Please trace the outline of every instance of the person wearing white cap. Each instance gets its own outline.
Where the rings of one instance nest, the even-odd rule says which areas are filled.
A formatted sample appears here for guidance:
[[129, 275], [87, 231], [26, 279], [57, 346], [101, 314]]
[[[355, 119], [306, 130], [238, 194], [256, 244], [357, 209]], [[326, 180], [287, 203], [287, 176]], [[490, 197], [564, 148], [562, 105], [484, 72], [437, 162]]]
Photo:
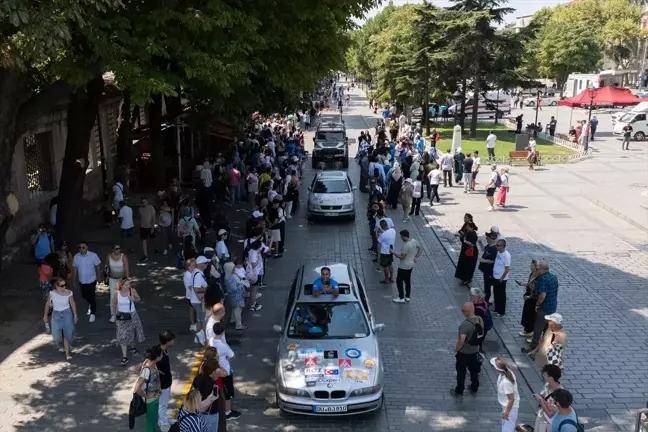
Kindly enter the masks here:
[[545, 316], [544, 317], [548, 325], [547, 329], [544, 333], [543, 337], [534, 349], [527, 353], [531, 356], [535, 356], [535, 363], [540, 371], [547, 364], [553, 364], [563, 368], [563, 358], [567, 340], [567, 336], [563, 328], [563, 317], [558, 313], [553, 313]]
[[231, 257], [226, 244], [226, 241], [228, 234], [227, 230], [221, 228], [218, 232], [218, 241], [215, 248], [216, 255], [221, 262], [225, 262], [230, 261]]
[[207, 257], [203, 256], [196, 257], [196, 267], [193, 271], [191, 277], [191, 292], [190, 301], [196, 313], [196, 327], [195, 342], [203, 345], [205, 341], [205, 334], [202, 329], [205, 315], [202, 305], [202, 299], [208, 287], [208, 284], [203, 273], [210, 261]]
[[498, 401], [503, 409], [501, 427], [501, 432], [514, 432], [516, 427], [520, 399], [516, 377], [509, 368], [505, 360], [498, 357], [493, 357], [490, 361], [498, 376], [497, 383], [497, 393]]

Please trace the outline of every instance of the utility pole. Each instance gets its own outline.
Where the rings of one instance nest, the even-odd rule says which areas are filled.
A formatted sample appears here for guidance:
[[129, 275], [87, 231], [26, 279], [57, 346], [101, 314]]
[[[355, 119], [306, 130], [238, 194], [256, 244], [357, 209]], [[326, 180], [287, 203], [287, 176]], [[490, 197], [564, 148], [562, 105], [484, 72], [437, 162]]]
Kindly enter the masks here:
[[640, 69], [639, 74], [639, 84], [638, 91], [641, 92], [643, 86], [644, 80], [644, 71], [648, 45], [648, 40], [645, 36], [643, 39], [643, 52]]

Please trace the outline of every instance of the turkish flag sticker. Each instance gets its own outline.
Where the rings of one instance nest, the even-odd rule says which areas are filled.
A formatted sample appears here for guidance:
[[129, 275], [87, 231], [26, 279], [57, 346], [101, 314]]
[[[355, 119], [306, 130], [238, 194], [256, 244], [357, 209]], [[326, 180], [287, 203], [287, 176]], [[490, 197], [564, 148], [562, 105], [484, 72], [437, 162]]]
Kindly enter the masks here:
[[351, 368], [351, 360], [347, 359], [340, 359], [339, 362], [339, 367], [342, 368]]
[[306, 367], [318, 366], [317, 365], [317, 358], [311, 357], [309, 358], [305, 358], [304, 363]]

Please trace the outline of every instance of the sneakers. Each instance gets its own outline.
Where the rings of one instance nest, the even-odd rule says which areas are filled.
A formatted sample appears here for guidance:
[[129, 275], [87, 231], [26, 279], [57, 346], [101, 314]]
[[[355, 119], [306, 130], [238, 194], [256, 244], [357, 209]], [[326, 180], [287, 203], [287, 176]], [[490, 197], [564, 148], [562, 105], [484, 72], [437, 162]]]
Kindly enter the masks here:
[[191, 326], [190, 324], [190, 331], [195, 332], [197, 331], [197, 326], [196, 324], [192, 324]]
[[240, 418], [242, 414], [239, 412], [235, 410], [230, 411], [232, 412], [227, 413], [225, 417], [226, 417], [227, 420], [231, 420]]
[[140, 262], [145, 262], [149, 260], [149, 257], [145, 255], [140, 259]]
[[491, 206], [489, 206], [487, 209], [487, 211], [491, 212], [495, 209]]
[[252, 304], [249, 308], [249, 310], [254, 312], [259, 311], [261, 310], [263, 306], [255, 303], [256, 304]]
[[127, 365], [129, 361], [130, 360], [126, 357], [122, 357], [121, 362], [120, 360], [120, 365], [123, 366]]
[[409, 297], [405, 297], [404, 301], [405, 299], [405, 302], [410, 302], [410, 298]]
[[168, 253], [167, 249], [164, 249], [162, 253], [162, 254], [166, 256]]
[[533, 339], [530, 337], [526, 339], [526, 342], [530, 344], [533, 343]]
[[257, 299], [261, 298], [263, 294], [261, 293], [257, 293], [255, 297], [255, 299]]
[[87, 315], [90, 315], [91, 313], [91, 308], [89, 307], [88, 306]]
[[116, 316], [114, 315], [113, 314], [109, 320], [110, 323], [115, 323], [116, 321]]
[[96, 318], [94, 314], [90, 314], [89, 317], [89, 321], [90, 323], [94, 323]]
[[533, 336], [533, 332], [527, 332], [521, 331], [520, 333], [519, 331], [519, 336], [526, 337], [528, 337]]
[[404, 304], [406, 302], [405, 299], [398, 298], [394, 298], [391, 300], [395, 303]]

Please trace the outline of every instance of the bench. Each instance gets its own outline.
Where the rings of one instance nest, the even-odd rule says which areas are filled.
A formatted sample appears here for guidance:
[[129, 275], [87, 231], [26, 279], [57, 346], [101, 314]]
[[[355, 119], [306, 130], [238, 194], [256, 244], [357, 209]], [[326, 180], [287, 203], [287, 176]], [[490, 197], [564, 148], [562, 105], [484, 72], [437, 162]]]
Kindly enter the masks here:
[[[527, 163], [528, 151], [524, 150], [519, 151], [513, 151], [509, 152], [509, 164], [512, 165], [516, 162], [522, 162], [525, 164]], [[540, 152], [536, 149], [535, 153], [537, 161], [535, 165], [541, 165], [541, 159]]]

